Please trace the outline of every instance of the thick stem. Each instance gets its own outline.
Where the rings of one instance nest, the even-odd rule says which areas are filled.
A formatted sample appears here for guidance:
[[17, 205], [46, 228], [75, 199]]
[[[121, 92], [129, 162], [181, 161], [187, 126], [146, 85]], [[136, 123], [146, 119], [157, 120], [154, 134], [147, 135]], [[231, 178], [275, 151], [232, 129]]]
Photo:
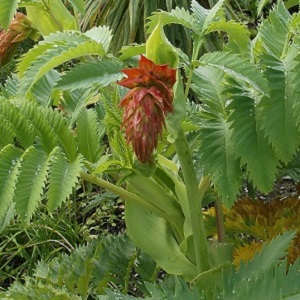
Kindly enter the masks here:
[[218, 197], [215, 201], [215, 202], [216, 222], [217, 226], [218, 242], [225, 242], [225, 229], [224, 224], [223, 209], [221, 200]]
[[142, 198], [137, 195], [130, 192], [109, 182], [98, 177], [94, 175], [86, 174], [88, 173], [81, 172], [80, 175], [82, 179], [91, 183], [95, 184], [104, 188], [118, 195], [127, 200], [132, 201], [140, 205], [159, 216], [163, 218], [168, 219], [168, 215], [163, 211], [157, 207], [146, 201]]
[[208, 270], [210, 268], [208, 252], [208, 246], [205, 232], [204, 223], [201, 204], [202, 199], [200, 197], [198, 188], [198, 184], [190, 150], [184, 133], [182, 129], [179, 129], [177, 138], [175, 141], [175, 146], [176, 150], [180, 163], [186, 187], [190, 215], [191, 219], [194, 243], [195, 247], [195, 252], [197, 268], [198, 274]]

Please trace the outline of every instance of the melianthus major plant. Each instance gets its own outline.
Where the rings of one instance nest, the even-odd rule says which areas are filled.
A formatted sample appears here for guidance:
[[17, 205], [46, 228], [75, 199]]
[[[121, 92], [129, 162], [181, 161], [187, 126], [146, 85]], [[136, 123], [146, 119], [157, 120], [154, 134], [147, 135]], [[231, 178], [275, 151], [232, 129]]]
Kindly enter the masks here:
[[[259, 289], [260, 297], [269, 296], [263, 287], [271, 282], [288, 282], [292, 277], [297, 278], [299, 263], [294, 264], [287, 275], [285, 262], [279, 263], [295, 233], [287, 232], [273, 240], [252, 262], [236, 271], [232, 266], [230, 248], [221, 237], [218, 242], [208, 242], [202, 212], [202, 202], [211, 185], [214, 189], [217, 206], [221, 208], [220, 201], [230, 208], [239, 193], [244, 169], [253, 185], [264, 192], [271, 189], [279, 167], [292, 161], [299, 147], [299, 138], [298, 64], [299, 57], [298, 14], [290, 15], [280, 0], [268, 19], [264, 20], [255, 39], [250, 41], [248, 30], [241, 24], [226, 20], [223, 9], [224, 1], [219, 1], [211, 11], [205, 9], [192, 0], [192, 13], [178, 8], [170, 12], [158, 12], [149, 19], [148, 26], [151, 34], [145, 46], [125, 47], [119, 59], [108, 53], [112, 34], [107, 27], [94, 28], [84, 33], [73, 31], [58, 32], [47, 36], [21, 59], [16, 74], [4, 85], [0, 104], [1, 140], [0, 165], [1, 227], [7, 226], [15, 211], [24, 224], [29, 223], [44, 194], [50, 211], [61, 207], [80, 178], [108, 189], [126, 199], [125, 214], [128, 233], [134, 244], [154, 259], [157, 264], [169, 274], [181, 276], [186, 282], [198, 286], [203, 296], [210, 300], [217, 296], [226, 299], [250, 299]], [[190, 58], [170, 44], [164, 34], [163, 27], [172, 23], [180, 24], [190, 31], [194, 42], [193, 53]], [[229, 38], [222, 51], [200, 55], [205, 36], [223, 30]], [[300, 294], [297, 281], [279, 290], [277, 284], [272, 292], [278, 299]], [[186, 114], [187, 99], [191, 87], [201, 104], [192, 106], [192, 113]], [[72, 59], [79, 59], [80, 63], [67, 72], [59, 72], [55, 68]], [[101, 144], [104, 129], [108, 138], [111, 154], [105, 153]], [[118, 180], [116, 184], [103, 179], [102, 175], [108, 173]], [[115, 85], [116, 81], [133, 90], [128, 93]], [[220, 210], [217, 216], [221, 236], [222, 214]], [[140, 68], [128, 68], [137, 63], [135, 55], [139, 59]], [[196, 168], [201, 168], [202, 178], [197, 177]], [[121, 130], [123, 124], [127, 136]], [[123, 68], [128, 78], [124, 79]]]

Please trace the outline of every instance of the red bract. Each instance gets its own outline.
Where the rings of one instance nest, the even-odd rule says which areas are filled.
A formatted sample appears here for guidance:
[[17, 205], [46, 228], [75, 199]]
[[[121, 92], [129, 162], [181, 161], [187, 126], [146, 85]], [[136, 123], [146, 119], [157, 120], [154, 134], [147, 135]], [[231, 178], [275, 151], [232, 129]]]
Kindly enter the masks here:
[[30, 36], [34, 30], [31, 26], [31, 23], [24, 14], [17, 12], [15, 17], [12, 21], [7, 31], [0, 31], [0, 65], [5, 65], [13, 55], [17, 47], [18, 43], [24, 40]]
[[152, 61], [142, 55], [139, 64], [139, 68], [125, 69], [122, 71], [129, 77], [119, 82], [119, 84], [132, 90], [121, 100], [120, 106], [125, 109], [123, 117], [122, 127], [126, 129], [126, 141], [131, 144], [136, 155], [139, 160], [144, 163], [149, 161], [153, 152], [157, 145], [159, 135], [161, 135], [165, 121], [165, 117], [168, 112], [173, 112], [173, 93], [172, 88], [176, 80], [176, 69], [172, 69], [165, 65], [157, 65]]

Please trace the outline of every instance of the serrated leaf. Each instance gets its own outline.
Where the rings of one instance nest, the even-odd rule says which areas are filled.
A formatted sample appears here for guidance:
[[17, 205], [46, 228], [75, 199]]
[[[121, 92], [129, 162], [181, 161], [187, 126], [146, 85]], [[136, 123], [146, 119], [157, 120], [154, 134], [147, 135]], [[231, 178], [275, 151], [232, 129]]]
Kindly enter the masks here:
[[91, 29], [85, 32], [84, 35], [88, 37], [94, 41], [102, 45], [106, 53], [108, 51], [112, 38], [112, 33], [111, 29], [107, 26], [101, 26], [99, 27], [94, 27]]
[[300, 85], [296, 80], [291, 85], [291, 80], [293, 69], [297, 70], [299, 68], [299, 64], [294, 60], [296, 53], [292, 57], [288, 56], [283, 60], [278, 59], [273, 56], [265, 54], [261, 57], [261, 63], [266, 65], [267, 67], [264, 73], [269, 83], [270, 89], [270, 98], [263, 103], [263, 118], [262, 125], [265, 130], [270, 142], [274, 147], [278, 158], [285, 163], [289, 162], [297, 151], [299, 144], [299, 131], [297, 126], [296, 117], [294, 113], [295, 99], [293, 94], [294, 84]]
[[96, 163], [99, 159], [102, 152], [101, 141], [101, 129], [97, 117], [97, 112], [91, 109], [83, 109], [78, 116], [77, 123], [77, 138], [79, 147], [79, 151], [88, 161], [92, 163]]
[[232, 102], [228, 108], [233, 111], [229, 119], [232, 123], [233, 133], [233, 138], [236, 148], [237, 155], [240, 156], [242, 165], [246, 164], [247, 171], [249, 172], [249, 177], [255, 186], [263, 192], [268, 193], [272, 188], [276, 175], [279, 162], [271, 145], [270, 145], [265, 137], [265, 133], [261, 128], [261, 120], [259, 112], [255, 106], [254, 99], [252, 99], [248, 96], [244, 95], [236, 95], [231, 97]]
[[250, 48], [250, 33], [248, 29], [247, 29], [245, 25], [238, 23], [232, 20], [228, 21], [223, 20], [221, 21], [217, 21], [210, 24], [208, 26], [206, 29], [205, 33], [209, 33], [217, 31], [224, 31], [227, 33], [229, 41], [228, 46], [232, 51], [236, 53], [241, 53], [239, 54], [244, 55], [248, 53]]
[[146, 52], [146, 45], [144, 44], [132, 44], [134, 45], [124, 46], [120, 49], [121, 54], [118, 58], [121, 60], [126, 60], [130, 58], [141, 54], [145, 54]]
[[282, 259], [287, 253], [286, 251], [290, 243], [295, 235], [295, 231], [289, 231], [279, 235], [275, 238], [269, 243], [264, 245], [260, 253], [256, 254], [253, 259], [249, 261], [247, 265], [241, 264], [237, 272], [234, 276], [237, 287], [242, 290], [247, 285], [248, 279], [254, 278], [259, 275], [259, 273], [263, 272], [271, 267], [276, 265], [280, 259]]
[[12, 125], [5, 119], [0, 115], [0, 126], [1, 130], [0, 141], [0, 148], [9, 144], [13, 142], [14, 136], [14, 131]]
[[230, 123], [225, 122], [227, 120], [217, 119], [208, 120], [204, 122], [200, 131], [200, 137], [202, 141], [201, 145], [199, 149], [200, 155], [200, 162], [202, 162], [203, 168], [203, 172], [211, 178], [213, 183], [216, 187], [218, 193], [221, 197], [224, 204], [228, 208], [232, 206], [238, 195], [241, 181], [241, 174], [239, 161], [236, 157], [235, 146], [232, 140], [233, 131], [230, 127]]
[[257, 65], [252, 64], [238, 55], [229, 53], [217, 52], [216, 52], [203, 55], [200, 60], [200, 63], [214, 67], [218, 68], [227, 74], [237, 79], [245, 82], [249, 84], [253, 88], [263, 95], [268, 92], [268, 83], [267, 81], [256, 66]]
[[70, 0], [70, 2], [76, 10], [77, 9], [83, 16], [85, 12], [85, 1], [83, 0]]
[[219, 21], [220, 19], [224, 19], [223, 14], [224, 14], [223, 9], [223, 5], [225, 1], [226, 0], [221, 0], [217, 2], [211, 10], [207, 10], [202, 7], [196, 0], [193, 0], [191, 5], [194, 16], [196, 20], [196, 25], [197, 27], [196, 32], [199, 34], [204, 34], [210, 24], [211, 24], [215, 21]]
[[171, 10], [171, 12], [167, 12], [163, 11], [154, 13], [150, 18], [149, 16], [149, 22], [145, 25], [148, 27], [147, 31], [148, 33], [152, 33], [154, 29], [159, 22], [161, 22], [162, 26], [164, 26], [170, 24], [179, 24], [191, 29], [195, 26], [195, 22], [194, 18], [190, 15], [190, 13], [183, 8], [176, 7], [176, 8]]
[[26, 54], [22, 56], [19, 63], [17, 67], [18, 74], [23, 77], [25, 72], [39, 56], [42, 56], [46, 50], [53, 48], [51, 47], [56, 47], [67, 44], [72, 45], [83, 43], [89, 40], [89, 37], [88, 37], [82, 33], [75, 31], [68, 31], [64, 32], [60, 32], [54, 33], [43, 38], [45, 39], [41, 41], [27, 52]]
[[19, 171], [20, 173], [18, 177], [14, 199], [16, 203], [16, 209], [20, 218], [22, 222], [29, 223], [30, 219], [37, 208], [42, 198], [43, 190], [45, 187], [45, 183], [48, 172], [49, 165], [49, 161], [46, 153], [32, 146], [25, 151], [21, 158], [21, 165]]
[[268, 19], [263, 22], [259, 30], [258, 38], [260, 39], [263, 46], [266, 52], [278, 58], [280, 58], [286, 46], [289, 41], [288, 29], [288, 25], [291, 19], [291, 16], [288, 11], [285, 7], [282, 1], [279, 1], [278, 3], [270, 13]]
[[223, 79], [224, 73], [218, 69], [207, 66], [197, 68], [194, 72], [192, 83], [192, 87], [203, 102], [203, 109], [200, 120], [201, 124], [199, 129], [201, 143], [198, 152], [201, 165], [203, 165], [204, 173], [209, 175], [224, 203], [228, 208], [232, 205], [236, 198], [236, 196], [239, 192], [241, 172], [240, 170], [239, 161], [236, 157], [236, 153], [232, 138], [232, 131], [230, 123], [227, 120], [227, 114], [225, 107], [226, 98], [222, 95], [223, 87], [221, 83]]
[[0, 114], [4, 120], [6, 120], [11, 126], [12, 129], [13, 127], [14, 134], [17, 139], [21, 144], [24, 148], [31, 146], [35, 138], [35, 134], [33, 128], [28, 124], [28, 120], [22, 114], [19, 108], [18, 108], [9, 102], [10, 101], [3, 100], [1, 101], [0, 102]]
[[2, 29], [7, 30], [12, 20], [18, 6], [18, 0], [0, 0], [0, 25], [4, 28]]
[[202, 32], [204, 23], [209, 13], [209, 10], [203, 7], [195, 0], [193, 0], [191, 4], [191, 9], [193, 13], [193, 15], [196, 21], [196, 27], [194, 30], [196, 29], [196, 31], [199, 35]]
[[89, 62], [79, 65], [76, 67], [65, 73], [57, 83], [55, 88], [63, 90], [70, 90], [82, 88], [87, 88], [95, 84], [97, 84], [104, 87], [112, 83], [122, 79], [124, 75], [121, 71], [121, 65], [116, 62], [105, 60], [101, 61], [97, 61]]
[[52, 104], [51, 93], [52, 95], [53, 88], [60, 78], [59, 73], [55, 70], [50, 70], [48, 73], [39, 80], [36, 83], [33, 87], [32, 90], [33, 95], [40, 105], [44, 106], [48, 106]]
[[52, 211], [56, 209], [69, 197], [78, 181], [79, 174], [82, 168], [82, 157], [78, 156], [75, 162], [69, 163], [61, 152], [57, 151], [53, 157], [50, 163], [51, 167], [49, 178], [49, 184], [47, 194], [48, 201], [47, 204], [49, 211]]
[[2, 230], [4, 225], [6, 216], [13, 199], [15, 191], [17, 178], [19, 173], [19, 168], [20, 166], [19, 159], [22, 154], [22, 150], [17, 148], [12, 145], [8, 145], [0, 151], [0, 204], [1, 208], [0, 213], [0, 231]]
[[102, 45], [93, 40], [89, 40], [76, 46], [72, 45], [64, 45], [58, 46], [55, 44], [52, 45], [53, 47], [45, 51], [42, 56], [40, 56], [38, 61], [32, 62], [32, 66], [26, 71], [22, 79], [20, 87], [20, 94], [24, 94], [26, 95], [33, 85], [43, 76], [52, 69], [58, 66], [63, 63], [76, 58], [87, 55], [95, 55], [102, 56], [106, 54], [106, 53]]

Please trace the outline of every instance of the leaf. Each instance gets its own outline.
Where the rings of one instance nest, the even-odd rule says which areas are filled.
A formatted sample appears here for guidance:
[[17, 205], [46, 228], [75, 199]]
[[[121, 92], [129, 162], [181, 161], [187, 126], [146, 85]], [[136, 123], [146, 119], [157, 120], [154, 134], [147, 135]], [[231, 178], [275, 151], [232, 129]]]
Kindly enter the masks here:
[[[165, 219], [158, 217], [142, 207], [129, 201], [126, 200], [125, 217], [128, 233], [130, 237], [137, 247], [141, 248], [144, 252], [152, 257], [160, 267], [170, 274], [181, 275], [188, 280], [192, 280], [196, 275], [197, 273], [195, 265], [188, 260], [181, 251], [166, 222]], [[147, 233], [147, 238], [145, 238], [145, 233]]]
[[148, 27], [147, 31], [148, 33], [152, 33], [155, 28], [160, 21], [162, 26], [164, 26], [170, 24], [179, 24], [184, 26], [190, 29], [193, 29], [195, 22], [194, 18], [192, 17], [188, 11], [183, 8], [176, 7], [176, 8], [171, 10], [171, 12], [162, 11], [154, 13], [154, 14], [147, 19], [149, 20], [146, 25]]
[[241, 174], [239, 161], [236, 157], [236, 151], [232, 139], [233, 132], [231, 128], [231, 124], [227, 121], [228, 116], [225, 107], [226, 98], [222, 94], [223, 88], [221, 83], [224, 75], [222, 71], [208, 66], [196, 68], [193, 75], [192, 84], [192, 88], [199, 96], [203, 104], [203, 110], [199, 122], [201, 122], [199, 133], [201, 143], [197, 153], [200, 158], [200, 163], [203, 167], [204, 173], [210, 177], [225, 205], [229, 207], [233, 204], [239, 191], [241, 180]]
[[32, 91], [34, 98], [43, 106], [48, 106], [52, 104], [51, 93], [52, 95], [53, 88], [58, 80], [60, 79], [59, 73], [55, 70], [50, 70], [48, 73], [34, 84]]
[[76, 10], [77, 9], [83, 16], [85, 12], [85, 0], [70, 0], [70, 2]]
[[14, 133], [12, 125], [5, 119], [0, 114], [0, 127], [2, 131], [0, 137], [0, 150], [2, 147], [12, 143], [14, 138]]
[[10, 124], [8, 126], [14, 131], [14, 135], [17, 139], [18, 142], [25, 148], [31, 146], [35, 138], [34, 129], [30, 126], [28, 126], [28, 122], [27, 118], [24, 117], [21, 112], [20, 109], [15, 106], [8, 101], [4, 100], [0, 100], [0, 115], [4, 121], [5, 120], [6, 120], [6, 124]]
[[221, 70], [227, 74], [239, 80], [241, 80], [249, 84], [253, 88], [263, 95], [268, 93], [268, 83], [257, 67], [246, 60], [235, 54], [219, 52], [204, 54], [199, 61], [202, 64], [212, 66], [217, 68]]
[[246, 55], [249, 51], [250, 45], [250, 33], [246, 26], [242, 24], [234, 22], [233, 20], [227, 21], [223, 20], [221, 21], [217, 21], [210, 24], [207, 28], [205, 32], [206, 34], [209, 33], [217, 31], [224, 31], [227, 33], [229, 41], [228, 46], [233, 52], [238, 53], [242, 55]]
[[101, 129], [100, 125], [97, 118], [97, 112], [91, 109], [82, 109], [78, 116], [77, 123], [77, 137], [79, 148], [80, 153], [84, 156], [86, 160], [92, 163], [96, 163], [98, 161], [103, 150], [101, 146], [101, 131], [103, 132], [103, 128]]
[[197, 1], [193, 0], [191, 4], [191, 9], [193, 13], [193, 15], [196, 21], [196, 28], [193, 29], [199, 34], [203, 31], [203, 26], [206, 19], [209, 13], [209, 10], [201, 6]]
[[269, 0], [259, 0], [259, 2], [257, 6], [257, 16], [260, 16], [262, 13], [263, 8], [269, 3]]
[[78, 46], [78, 44], [83, 43], [89, 40], [87, 36], [82, 33], [75, 31], [67, 31], [63, 33], [61, 32], [54, 33], [49, 36], [44, 37], [44, 40], [41, 41], [27, 52], [26, 54], [22, 56], [17, 67], [18, 74], [23, 77], [25, 72], [32, 64], [39, 57], [43, 55], [47, 50], [57, 46], [67, 44], [75, 46], [76, 42]]
[[0, 0], [0, 23], [4, 30], [7, 30], [13, 18], [18, 6], [18, 0]]
[[69, 197], [78, 181], [79, 174], [82, 168], [82, 157], [79, 155], [75, 161], [71, 163], [68, 162], [60, 150], [56, 150], [54, 155], [50, 162], [50, 166], [49, 183], [47, 194], [48, 201], [47, 206], [50, 212], [51, 212], [61, 206], [62, 203]]
[[[263, 284], [265, 292], [261, 293], [256, 289], [256, 295], [261, 295], [265, 293], [269, 294], [265, 289], [272, 283], [274, 279], [273, 275], [268, 277], [265, 276], [270, 270], [274, 275], [274, 268], [282, 258], [286, 255], [285, 251], [288, 247], [295, 234], [295, 231], [290, 231], [279, 235], [268, 244], [265, 244], [260, 253], [255, 255], [253, 259], [246, 265], [242, 264], [236, 273], [233, 269], [229, 277], [225, 272], [224, 283], [224, 294], [227, 296], [223, 299], [230, 299], [236, 295], [242, 294], [249, 291], [249, 287], [256, 279], [260, 278]], [[281, 291], [282, 284], [281, 282], [278, 287]], [[298, 284], [293, 286], [294, 289], [297, 285], [299, 290], [299, 281]], [[283, 299], [281, 298], [271, 298], [274, 299]]]
[[120, 49], [121, 54], [118, 58], [123, 61], [135, 56], [142, 54], [145, 54], [146, 50], [146, 48], [145, 44], [132, 44], [134, 45], [124, 46]]
[[0, 151], [0, 203], [1, 207], [0, 214], [0, 231], [2, 231], [5, 219], [10, 206], [13, 200], [14, 195], [15, 191], [16, 183], [18, 177], [20, 164], [19, 159], [22, 154], [22, 150], [17, 148], [12, 145], [8, 145]]
[[265, 49], [266, 52], [275, 57], [280, 58], [285, 48], [287, 43], [289, 43], [288, 25], [291, 19], [291, 16], [288, 11], [285, 7], [282, 1], [279, 1], [278, 3], [270, 13], [268, 19], [263, 22], [259, 30], [258, 37], [261, 41], [262, 45]]
[[57, 144], [61, 145], [68, 159], [72, 162], [76, 160], [77, 154], [77, 144], [74, 136], [71, 131], [68, 127], [64, 118], [58, 111], [51, 108], [45, 108], [36, 106], [33, 102], [25, 102], [22, 108], [22, 112], [26, 115], [30, 122], [34, 125], [36, 132], [45, 151], [50, 154], [57, 145]]
[[27, 17], [32, 23], [34, 28], [36, 28], [43, 36], [47, 36], [58, 31], [70, 30], [74, 30], [79, 29], [75, 18], [61, 0], [47, 0], [47, 2], [43, 1], [38, 1], [39, 5], [35, 5], [25, 4]]
[[104, 60], [100, 61], [87, 62], [82, 64], [66, 72], [57, 83], [55, 87], [56, 89], [67, 90], [72, 90], [82, 88], [87, 88], [95, 84], [102, 86], [106, 86], [112, 83], [122, 79], [124, 75], [121, 71], [121, 67], [119, 63], [113, 61]]
[[235, 143], [237, 155], [241, 158], [241, 165], [246, 164], [247, 172], [248, 170], [250, 180], [253, 181], [254, 186], [261, 190], [262, 192], [267, 193], [271, 190], [275, 179], [279, 162], [271, 145], [270, 145], [265, 137], [265, 133], [261, 128], [261, 119], [259, 111], [255, 106], [254, 99], [250, 98], [250, 96], [242, 92], [239, 95], [238, 91], [235, 96], [231, 96], [232, 102], [227, 108], [232, 111], [229, 121], [232, 122], [233, 134], [233, 142]]
[[217, 21], [217, 18], [221, 19], [225, 18], [223, 16], [224, 12], [223, 11], [223, 7], [222, 7], [225, 1], [226, 0], [221, 0], [216, 3], [211, 10], [204, 10], [199, 3], [196, 2], [196, 0], [192, 0], [192, 10], [193, 10], [196, 21], [199, 25], [198, 26], [198, 33], [205, 34], [206, 31], [209, 26], [215, 21]]
[[263, 117], [262, 126], [265, 130], [270, 142], [274, 146], [277, 157], [286, 164], [290, 161], [297, 151], [299, 144], [299, 131], [297, 125], [295, 111], [295, 98], [293, 94], [294, 84], [299, 85], [298, 81], [291, 82], [291, 77], [294, 77], [293, 69], [297, 70], [299, 67], [299, 63], [294, 60], [295, 55], [288, 55], [284, 60], [280, 60], [273, 56], [265, 54], [261, 56], [261, 63], [267, 66], [267, 67], [264, 73], [269, 82], [270, 90], [270, 98], [263, 102]]
[[52, 48], [48, 49], [38, 61], [32, 62], [32, 66], [25, 72], [24, 76], [21, 81], [20, 85], [20, 89], [19, 93], [26, 95], [35, 83], [43, 76], [52, 69], [68, 61], [82, 56], [89, 55], [97, 55], [102, 56], [106, 54], [103, 48], [103, 46], [95, 41], [90, 40], [76, 46], [72, 45], [68, 45], [57, 47], [54, 43]]
[[100, 26], [98, 27], [94, 27], [91, 29], [85, 32], [84, 35], [95, 41], [103, 46], [105, 52], [108, 52], [112, 38], [113, 37], [111, 29], [107, 26]]
[[46, 153], [32, 146], [25, 151], [21, 158], [21, 165], [19, 170], [20, 174], [17, 181], [14, 199], [16, 203], [16, 209], [20, 218], [22, 222], [29, 223], [30, 219], [37, 208], [42, 198], [43, 191], [49, 167], [49, 161]]
[[95, 240], [91, 243], [77, 248], [69, 255], [63, 254], [46, 263], [45, 261], [39, 262], [35, 271], [35, 277], [38, 282], [45, 282], [57, 288], [64, 288], [64, 290], [81, 295], [81, 299], [89, 297], [92, 292], [99, 294], [104, 293], [106, 288], [111, 284], [125, 289], [128, 280], [128, 276], [133, 268], [133, 260], [139, 261], [135, 245], [125, 236], [107, 236]]
[[224, 204], [228, 208], [232, 206], [238, 195], [241, 181], [241, 175], [239, 161], [236, 157], [235, 146], [232, 140], [233, 131], [230, 127], [230, 123], [227, 123], [226, 120], [219, 119], [215, 119], [204, 121], [200, 133], [200, 138], [202, 141], [199, 151], [201, 153], [200, 160], [203, 166], [203, 172], [211, 178], [217, 189], [218, 194], [220, 195]]

